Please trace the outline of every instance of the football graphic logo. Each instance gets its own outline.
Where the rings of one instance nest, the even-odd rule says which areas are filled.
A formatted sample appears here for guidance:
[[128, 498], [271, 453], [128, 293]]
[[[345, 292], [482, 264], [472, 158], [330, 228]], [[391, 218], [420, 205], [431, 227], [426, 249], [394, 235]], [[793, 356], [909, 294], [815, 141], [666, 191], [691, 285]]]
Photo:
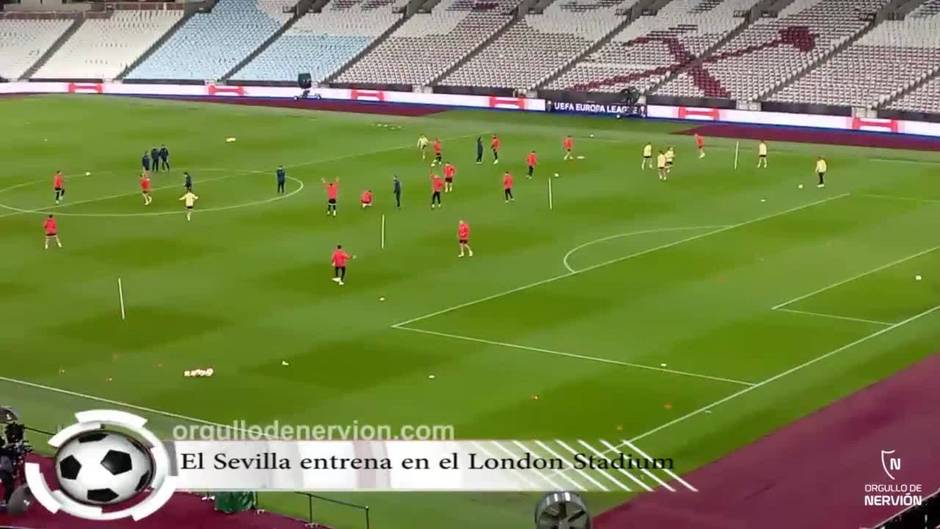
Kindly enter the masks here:
[[112, 431], [102, 430], [81, 434], [66, 442], [59, 450], [56, 457], [56, 472], [59, 483], [65, 493], [78, 502], [100, 505], [113, 505], [129, 500], [145, 489], [151, 483], [153, 464], [149, 452], [139, 442], [124, 434]]
[[28, 462], [25, 473], [28, 485], [36, 500], [52, 513], [62, 511], [83, 519], [102, 521], [129, 518], [139, 520], [155, 512], [169, 500], [175, 489], [176, 477], [170, 474], [170, 460], [166, 449], [157, 437], [144, 427], [146, 419], [130, 413], [111, 410], [95, 410], [76, 413], [78, 422], [62, 430], [49, 440], [49, 444], [57, 449], [55, 461], [55, 474], [59, 489], [54, 491], [48, 486], [38, 464]]

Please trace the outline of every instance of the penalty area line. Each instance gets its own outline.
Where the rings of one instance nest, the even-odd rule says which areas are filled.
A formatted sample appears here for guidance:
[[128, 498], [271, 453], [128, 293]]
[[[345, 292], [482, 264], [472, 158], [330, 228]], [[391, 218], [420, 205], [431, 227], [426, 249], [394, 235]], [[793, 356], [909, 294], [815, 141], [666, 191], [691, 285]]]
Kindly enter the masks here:
[[878, 325], [885, 326], [890, 326], [894, 323], [875, 320], [830, 314], [785, 308], [773, 309], [779, 312], [784, 312], [796, 314], [833, 319], [845, 321]]
[[672, 369], [664, 367], [628, 362], [606, 358], [566, 352], [543, 348], [490, 340], [473, 337], [398, 325], [393, 325], [392, 328], [400, 330], [441, 337], [521, 350], [586, 361], [614, 365], [675, 375], [746, 386], [756, 385], [751, 382], [730, 378]]
[[708, 411], [718, 406], [743, 396], [752, 391], [772, 383], [861, 344], [890, 332], [940, 310], [940, 304], [902, 321], [874, 332], [793, 367], [746, 388], [699, 408], [621, 443], [618, 448], [622, 445], [636, 442]]
[[810, 292], [783, 302], [772, 307], [771, 310], [779, 310], [794, 303], [811, 297], [834, 288], [851, 282], [861, 278], [887, 269], [928, 254], [940, 249], [940, 244], [908, 256], [901, 258], [879, 266], [867, 271], [854, 275], [850, 277], [830, 284]]
[[498, 298], [580, 274], [645, 255], [742, 227], [840, 199], [850, 196], [850, 193], [844, 193], [790, 208], [779, 212], [761, 216], [735, 224], [731, 224], [726, 226], [672, 242], [592, 265], [575, 271], [571, 271], [480, 298], [455, 305], [393, 324], [392, 327], [403, 326]]

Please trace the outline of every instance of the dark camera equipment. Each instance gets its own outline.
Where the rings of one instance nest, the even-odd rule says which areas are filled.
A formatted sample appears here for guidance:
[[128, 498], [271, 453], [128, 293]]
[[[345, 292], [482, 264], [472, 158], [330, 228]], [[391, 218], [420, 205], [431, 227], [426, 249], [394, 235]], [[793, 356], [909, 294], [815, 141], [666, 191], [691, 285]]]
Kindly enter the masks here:
[[25, 482], [24, 470], [27, 455], [33, 450], [26, 438], [26, 427], [20, 420], [18, 414], [10, 407], [0, 407], [0, 426], [2, 426], [2, 436], [0, 436], [0, 513], [15, 515], [24, 513], [32, 503], [33, 499]]

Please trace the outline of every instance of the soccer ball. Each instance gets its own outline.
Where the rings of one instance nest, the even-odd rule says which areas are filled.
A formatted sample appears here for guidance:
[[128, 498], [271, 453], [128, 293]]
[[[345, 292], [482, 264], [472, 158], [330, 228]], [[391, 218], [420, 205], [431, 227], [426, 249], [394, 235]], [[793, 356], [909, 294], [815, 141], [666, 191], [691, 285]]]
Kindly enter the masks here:
[[149, 450], [143, 447], [139, 442], [124, 434], [112, 431], [100, 430], [81, 434], [67, 441], [57, 452], [55, 460], [55, 470], [61, 490], [75, 501], [90, 505], [113, 505], [133, 498], [150, 484], [153, 474], [153, 463]]

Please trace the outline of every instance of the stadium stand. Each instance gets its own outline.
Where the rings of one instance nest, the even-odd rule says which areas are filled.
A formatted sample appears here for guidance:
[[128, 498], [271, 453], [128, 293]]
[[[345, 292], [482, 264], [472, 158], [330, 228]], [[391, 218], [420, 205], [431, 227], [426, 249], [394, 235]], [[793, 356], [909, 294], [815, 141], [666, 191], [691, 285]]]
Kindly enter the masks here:
[[810, 72], [798, 81], [773, 95], [772, 100], [799, 103], [814, 103], [872, 108], [884, 102], [894, 95], [924, 79], [940, 69], [940, 16], [915, 12], [909, 19], [883, 22], [856, 42]]
[[777, 18], [760, 19], [708, 56], [701, 65], [694, 66], [654, 92], [661, 95], [729, 98], [743, 100], [754, 100], [819, 61], [868, 27], [865, 15], [875, 13], [886, 4], [888, 0], [796, 0], [779, 13]]
[[887, 108], [894, 110], [900, 110], [914, 112], [920, 112], [940, 114], [940, 77], [937, 77], [888, 105]]
[[573, 90], [589, 92], [616, 92], [629, 87], [634, 87], [644, 92], [674, 71], [695, 59], [719, 42], [746, 21], [734, 16], [737, 11], [750, 9], [759, 0], [673, 0], [654, 16], [643, 16], [620, 31], [606, 44], [580, 61], [565, 73], [549, 84], [547, 88], [558, 90]]
[[111, 17], [86, 19], [75, 33], [59, 48], [32, 77], [40, 78], [113, 79], [145, 52], [184, 15], [182, 10], [123, 10], [114, 12]]
[[320, 82], [357, 55], [373, 41], [384, 33], [403, 16], [399, 12], [408, 0], [379, 0], [353, 1], [333, 1], [320, 13], [308, 13], [298, 20], [282, 35], [252, 61], [234, 75], [233, 79], [244, 80], [287, 81], [296, 79], [298, 73], [309, 72], [315, 82]]
[[442, 81], [444, 85], [497, 87], [519, 89], [531, 89], [548, 77], [588, 50], [593, 43], [601, 39], [627, 19], [617, 11], [634, 3], [628, 0], [595, 0], [589, 1], [561, 0], [548, 6], [542, 14], [529, 14]]
[[511, 21], [510, 11], [518, 5], [518, 0], [445, 0], [429, 13], [419, 13], [414, 15], [370, 52], [337, 77], [336, 81], [344, 83], [427, 85]]
[[196, 13], [184, 24], [156, 51], [128, 74], [128, 79], [171, 79], [210, 80], [219, 79], [270, 37], [292, 16], [284, 11], [295, 4], [295, 0], [220, 0], [210, 13]]
[[47, 19], [35, 19], [5, 18], [0, 20], [0, 77], [11, 79], [18, 79], [47, 52], [72, 24], [74, 20], [65, 18]]
[[940, 14], [940, 0], [927, 0], [923, 5], [912, 13], [911, 17], [915, 19], [928, 17]]

